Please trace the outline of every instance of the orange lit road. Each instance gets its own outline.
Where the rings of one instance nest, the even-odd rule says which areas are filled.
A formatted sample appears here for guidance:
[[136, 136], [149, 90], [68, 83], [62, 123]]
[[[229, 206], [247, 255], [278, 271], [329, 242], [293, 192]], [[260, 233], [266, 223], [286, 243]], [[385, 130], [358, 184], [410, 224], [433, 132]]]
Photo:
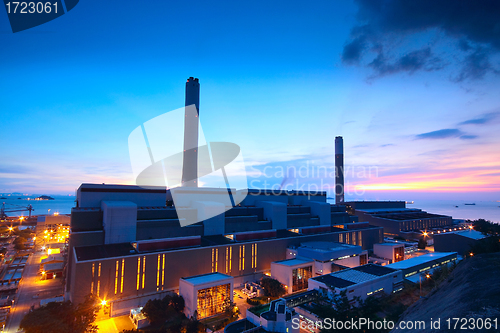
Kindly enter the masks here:
[[34, 254], [31, 254], [26, 263], [22, 279], [20, 283], [14, 304], [12, 308], [5, 328], [5, 332], [13, 333], [18, 332], [20, 323], [24, 315], [28, 313], [31, 306], [38, 307], [40, 299], [50, 298], [62, 293], [63, 289], [61, 283], [61, 279], [57, 279], [40, 281], [40, 276], [37, 275], [42, 254], [38, 252]]

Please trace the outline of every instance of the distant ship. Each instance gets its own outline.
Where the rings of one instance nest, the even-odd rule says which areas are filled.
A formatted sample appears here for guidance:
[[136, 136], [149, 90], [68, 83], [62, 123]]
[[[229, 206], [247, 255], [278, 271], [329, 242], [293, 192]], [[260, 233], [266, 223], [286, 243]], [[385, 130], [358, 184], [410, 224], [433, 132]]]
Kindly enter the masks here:
[[406, 204], [414, 204], [414, 201], [406, 201]]
[[463, 205], [477, 205], [474, 203], [466, 203]]

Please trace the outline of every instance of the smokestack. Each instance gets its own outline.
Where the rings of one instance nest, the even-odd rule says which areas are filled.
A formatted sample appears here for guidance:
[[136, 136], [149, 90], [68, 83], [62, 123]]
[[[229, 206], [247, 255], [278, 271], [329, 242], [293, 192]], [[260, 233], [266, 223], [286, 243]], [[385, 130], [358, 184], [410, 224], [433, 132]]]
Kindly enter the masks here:
[[[199, 99], [200, 87], [198, 78], [191, 77], [186, 81], [185, 109], [184, 146], [182, 180], [182, 186], [189, 187], [198, 187], [197, 179], [198, 157], [198, 139], [199, 117]], [[195, 105], [196, 109], [196, 113], [192, 112], [188, 112], [188, 106]]]
[[336, 204], [344, 203], [344, 167], [343, 144], [343, 137], [338, 135], [335, 139], [335, 194]]

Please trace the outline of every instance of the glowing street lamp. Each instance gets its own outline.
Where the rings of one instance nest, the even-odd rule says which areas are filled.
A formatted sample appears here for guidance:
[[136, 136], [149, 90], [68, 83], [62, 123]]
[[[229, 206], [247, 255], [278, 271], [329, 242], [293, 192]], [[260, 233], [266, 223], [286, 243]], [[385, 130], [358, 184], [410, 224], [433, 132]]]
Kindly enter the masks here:
[[106, 300], [102, 300], [101, 303], [102, 306], [106, 306], [107, 305], [107, 301]]

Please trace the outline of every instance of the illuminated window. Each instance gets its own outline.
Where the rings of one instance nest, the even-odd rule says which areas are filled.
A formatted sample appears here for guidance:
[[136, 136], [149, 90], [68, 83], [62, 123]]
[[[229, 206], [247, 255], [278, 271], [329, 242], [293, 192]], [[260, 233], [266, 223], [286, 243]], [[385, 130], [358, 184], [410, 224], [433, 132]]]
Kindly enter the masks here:
[[165, 275], [165, 254], [163, 254], [162, 259], [162, 290], [163, 290]]
[[95, 271], [95, 263], [92, 263], [92, 271], [91, 288], [91, 294], [95, 293], [94, 292], [94, 287]]
[[146, 256], [143, 256], [143, 263], [142, 280], [142, 289], [144, 289], [145, 285], [145, 270], [146, 260]]
[[229, 261], [229, 247], [226, 247], [226, 251], [225, 264], [225, 271], [226, 275], [228, 273]]
[[198, 319], [200, 319], [216, 315], [225, 311], [230, 302], [230, 293], [231, 291], [230, 284], [224, 284], [226, 285], [221, 285], [198, 290], [197, 297], [197, 309]]
[[363, 246], [362, 239], [362, 233], [360, 230], [358, 233], [358, 244], [359, 246]]
[[160, 282], [160, 277], [161, 261], [160, 263], [161, 259], [160, 254], [158, 254], [157, 259], [157, 281], [156, 286], [157, 284], [157, 290], [158, 290]]
[[245, 245], [241, 245], [243, 246], [239, 246], [239, 270], [241, 271], [245, 269]]
[[218, 249], [212, 249], [212, 272], [217, 272], [218, 270]]
[[100, 288], [100, 284], [101, 268], [101, 263], [99, 263], [98, 268], [98, 276], [97, 291], [97, 295], [99, 298]]
[[114, 293], [117, 294], [118, 288], [118, 284], [119, 268], [119, 260], [116, 260], [115, 275], [115, 284]]
[[229, 247], [229, 273], [231, 273], [232, 269], [232, 247]]
[[251, 266], [252, 268], [256, 268], [257, 266], [257, 243], [253, 244], [252, 245], [252, 257]]
[[137, 290], [139, 290], [140, 284], [140, 257], [138, 257], [137, 268]]
[[294, 292], [306, 289], [308, 288], [308, 279], [312, 277], [312, 266], [308, 266], [306, 267], [294, 269], [292, 271], [292, 291]]
[[123, 293], [123, 289], [124, 277], [124, 259], [122, 259], [121, 268], [121, 280], [120, 293]]

